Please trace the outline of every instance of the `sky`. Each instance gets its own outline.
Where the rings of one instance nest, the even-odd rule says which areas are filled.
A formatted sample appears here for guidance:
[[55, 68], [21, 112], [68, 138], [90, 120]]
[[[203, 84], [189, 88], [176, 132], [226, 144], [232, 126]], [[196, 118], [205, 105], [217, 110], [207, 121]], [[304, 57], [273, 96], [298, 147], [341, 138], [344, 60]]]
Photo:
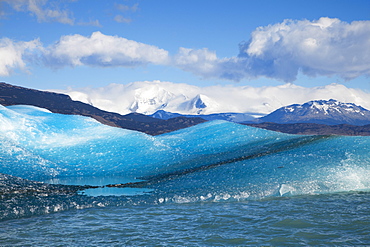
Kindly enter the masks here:
[[137, 81], [166, 81], [200, 86], [229, 85], [258, 87], [283, 85], [289, 83], [305, 87], [325, 86], [334, 83], [340, 83], [350, 88], [358, 88], [370, 93], [370, 1], [366, 0], [257, 0], [111, 0], [0, 0], [0, 81], [36, 89], [57, 89], [91, 87], [103, 87], [111, 83], [126, 84]]

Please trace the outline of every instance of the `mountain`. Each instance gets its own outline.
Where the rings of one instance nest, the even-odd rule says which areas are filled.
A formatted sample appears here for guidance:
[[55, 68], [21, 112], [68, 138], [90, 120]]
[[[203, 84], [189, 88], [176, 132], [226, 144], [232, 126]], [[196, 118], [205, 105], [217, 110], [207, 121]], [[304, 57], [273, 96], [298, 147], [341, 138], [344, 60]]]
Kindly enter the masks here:
[[200, 117], [204, 119], [209, 121], [216, 120], [222, 120], [239, 123], [254, 120], [254, 118], [251, 114], [247, 113], [219, 113], [204, 115], [182, 115], [178, 113], [175, 113], [167, 112], [163, 110], [159, 110], [152, 115], [148, 115], [154, 118], [163, 119], [165, 120], [181, 116], [189, 118]]
[[214, 100], [207, 96], [202, 94], [198, 94], [192, 99], [181, 104], [180, 105], [179, 107], [182, 111], [194, 114], [201, 114], [205, 112], [214, 111], [218, 109], [219, 107], [218, 103]]
[[302, 104], [295, 104], [283, 107], [282, 107], [267, 115], [258, 119], [257, 123], [267, 122], [283, 124], [306, 123], [310, 123], [330, 125], [335, 125], [344, 124], [360, 126], [370, 124], [370, 111], [360, 106], [350, 103], [344, 103], [331, 99], [329, 100], [318, 100], [312, 101]]
[[102, 110], [119, 113], [123, 115], [135, 112], [150, 115], [159, 110], [186, 115], [206, 115], [218, 113], [257, 113], [256, 117], [264, 116], [284, 106], [295, 104], [302, 104], [308, 101], [322, 99], [324, 100], [335, 99], [342, 102], [350, 102], [364, 107], [370, 110], [370, 94], [358, 89], [348, 88], [341, 84], [332, 84], [321, 87], [317, 87], [307, 88], [288, 83], [276, 86], [272, 86], [254, 87], [237, 84], [223, 85], [215, 85], [203, 87], [181, 83], [175, 83], [155, 80], [153, 81], [138, 81], [126, 84], [117, 84], [113, 83], [102, 87], [68, 88], [64, 90], [52, 90], [52, 91], [69, 95], [74, 100], [83, 102], [94, 106]]
[[5, 106], [14, 105], [31, 105], [47, 109], [54, 113], [86, 116], [91, 117], [104, 124], [116, 127], [139, 131], [152, 135], [157, 135], [192, 126], [206, 121], [199, 118], [189, 118], [181, 117], [164, 120], [153, 118], [139, 113], [135, 113], [124, 115], [101, 110], [89, 104], [73, 100], [67, 95], [56, 93], [25, 88], [4, 83], [0, 83], [0, 104]]
[[[237, 113], [228, 113], [189, 115], [183, 115], [176, 113], [167, 112], [163, 110], [160, 110], [150, 116], [161, 119], [169, 119], [180, 116], [189, 117], [200, 117], [208, 121], [215, 120], [223, 120], [240, 123], [258, 124], [259, 123], [271, 123], [269, 126], [273, 123], [282, 124], [309, 123], [329, 125], [348, 125], [361, 126], [370, 124], [370, 111], [360, 106], [358, 106], [352, 103], [343, 103], [332, 99], [330, 100], [320, 100], [312, 101], [302, 104], [296, 104], [282, 107], [271, 113], [266, 116], [256, 119], [252, 118], [257, 114]], [[193, 105], [199, 107], [205, 105], [199, 96], [197, 101], [193, 101]], [[259, 125], [264, 127], [267, 125]], [[294, 128], [298, 128], [297, 124]], [[278, 129], [278, 127], [273, 127]]]

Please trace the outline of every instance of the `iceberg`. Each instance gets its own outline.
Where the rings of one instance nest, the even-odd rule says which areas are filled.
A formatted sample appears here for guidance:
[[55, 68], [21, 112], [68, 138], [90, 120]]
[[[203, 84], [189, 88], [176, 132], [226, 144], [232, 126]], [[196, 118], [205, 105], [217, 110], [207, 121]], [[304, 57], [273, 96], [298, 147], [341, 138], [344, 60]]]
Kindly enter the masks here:
[[0, 173], [35, 181], [54, 181], [72, 185], [76, 178], [86, 182], [99, 178], [106, 184], [98, 184], [105, 187], [135, 189], [142, 188], [146, 192], [136, 196], [159, 203], [168, 202], [209, 201], [257, 199], [273, 196], [288, 196], [327, 193], [356, 190], [368, 190], [370, 186], [370, 137], [318, 136], [305, 136], [285, 134], [251, 127], [224, 121], [212, 121], [188, 128], [154, 137], [140, 132], [102, 125], [93, 119], [81, 116], [56, 114], [40, 108], [29, 106], [0, 106]]

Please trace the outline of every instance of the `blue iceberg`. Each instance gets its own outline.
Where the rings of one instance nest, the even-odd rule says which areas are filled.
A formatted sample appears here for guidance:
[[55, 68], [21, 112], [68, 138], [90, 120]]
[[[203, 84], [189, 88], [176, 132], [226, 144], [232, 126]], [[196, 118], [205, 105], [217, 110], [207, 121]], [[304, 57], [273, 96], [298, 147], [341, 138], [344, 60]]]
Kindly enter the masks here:
[[273, 196], [283, 196], [327, 193], [356, 190], [368, 190], [370, 186], [370, 137], [320, 136], [304, 136], [284, 134], [223, 121], [211, 121], [193, 127], [154, 137], [138, 132], [102, 125], [93, 119], [81, 116], [56, 114], [40, 108], [29, 106], [0, 106], [0, 173], [31, 180], [70, 184], [81, 184], [99, 180], [101, 185], [108, 185], [113, 188], [122, 188], [141, 189], [145, 192], [137, 197], [147, 198], [158, 203], [171, 202], [212, 201], [258, 199]]

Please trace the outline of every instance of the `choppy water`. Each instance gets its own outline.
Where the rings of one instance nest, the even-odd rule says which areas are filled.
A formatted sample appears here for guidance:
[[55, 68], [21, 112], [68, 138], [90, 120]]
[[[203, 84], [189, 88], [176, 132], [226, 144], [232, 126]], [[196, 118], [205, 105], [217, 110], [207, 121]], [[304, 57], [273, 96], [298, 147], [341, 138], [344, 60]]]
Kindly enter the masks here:
[[0, 222], [0, 246], [7, 246], [243, 246], [247, 245], [252, 246], [347, 246], [370, 245], [370, 194], [366, 192], [353, 192], [323, 195], [286, 197], [261, 200], [230, 202], [221, 202], [169, 203], [145, 205], [132, 205], [74, 210]]

